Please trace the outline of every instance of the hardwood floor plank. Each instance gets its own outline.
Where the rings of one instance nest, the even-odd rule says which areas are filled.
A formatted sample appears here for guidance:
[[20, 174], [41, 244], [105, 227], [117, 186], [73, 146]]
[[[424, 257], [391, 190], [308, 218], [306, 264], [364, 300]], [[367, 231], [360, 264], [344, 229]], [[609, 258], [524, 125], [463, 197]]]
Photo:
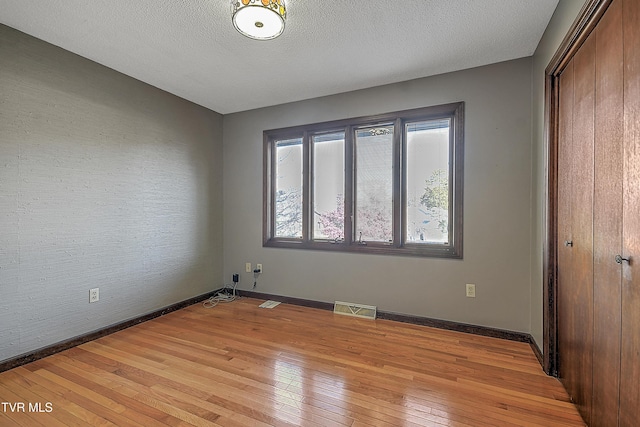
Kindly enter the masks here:
[[105, 417], [107, 411], [101, 411], [89, 400], [84, 397], [64, 388], [44, 377], [40, 375], [37, 373], [30, 373], [29, 378], [38, 388], [41, 397], [46, 397], [47, 401], [52, 402], [53, 406], [51, 416], [57, 418], [60, 409], [69, 413], [79, 420], [75, 425], [110, 426], [117, 426]]
[[103, 373], [96, 373], [92, 372], [92, 365], [80, 364], [73, 359], [66, 358], [64, 359], [60, 358], [55, 364], [47, 369], [67, 379], [85, 387], [91, 387], [93, 391], [112, 400], [121, 402], [125, 409], [119, 413], [139, 425], [146, 425], [161, 422], [165, 419], [167, 414], [159, 411], [153, 411], [151, 407], [143, 404], [135, 399], [137, 393], [148, 391], [143, 389], [133, 384], [128, 384], [124, 386], [117, 381], [113, 381], [108, 378], [118, 375]]
[[246, 298], [210, 309], [194, 305], [24, 366], [0, 374], [0, 401], [51, 401], [54, 411], [46, 414], [0, 413], [0, 419], [18, 425], [41, 425], [246, 426], [435, 426], [478, 427], [501, 426], [579, 426], [584, 425], [557, 379], [545, 376], [528, 344], [384, 320], [365, 320], [336, 315], [327, 311], [283, 304], [271, 310], [257, 308], [262, 301]]

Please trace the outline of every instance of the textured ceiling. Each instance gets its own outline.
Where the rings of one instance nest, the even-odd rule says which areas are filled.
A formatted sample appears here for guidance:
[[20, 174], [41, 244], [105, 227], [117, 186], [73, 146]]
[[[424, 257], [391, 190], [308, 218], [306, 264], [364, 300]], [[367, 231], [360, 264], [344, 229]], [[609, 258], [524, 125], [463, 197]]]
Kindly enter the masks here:
[[284, 34], [272, 41], [256, 41], [245, 38], [235, 31], [231, 22], [229, 0], [0, 0], [0, 22], [218, 112], [224, 114], [418, 78], [532, 55], [559, 0], [343, 0], [339, 1], [287, 0], [288, 18]]

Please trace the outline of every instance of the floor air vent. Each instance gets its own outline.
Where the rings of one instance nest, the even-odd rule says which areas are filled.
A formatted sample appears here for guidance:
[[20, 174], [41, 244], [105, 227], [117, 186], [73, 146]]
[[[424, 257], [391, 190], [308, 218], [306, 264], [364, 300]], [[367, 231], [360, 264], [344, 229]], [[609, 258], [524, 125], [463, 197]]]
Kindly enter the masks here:
[[376, 306], [371, 306], [359, 304], [351, 303], [347, 302], [335, 301], [334, 306], [334, 313], [339, 314], [364, 318], [372, 319], [376, 319]]

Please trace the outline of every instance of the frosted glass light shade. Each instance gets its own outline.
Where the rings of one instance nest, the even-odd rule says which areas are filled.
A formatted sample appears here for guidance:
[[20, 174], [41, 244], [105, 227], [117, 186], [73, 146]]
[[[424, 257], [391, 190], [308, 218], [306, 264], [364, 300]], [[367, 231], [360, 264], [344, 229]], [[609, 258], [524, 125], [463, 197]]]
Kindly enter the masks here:
[[284, 31], [286, 16], [286, 8], [284, 0], [231, 0], [231, 5], [232, 21], [236, 29], [242, 34], [250, 38], [261, 40], [267, 40], [272, 39], [280, 35]]

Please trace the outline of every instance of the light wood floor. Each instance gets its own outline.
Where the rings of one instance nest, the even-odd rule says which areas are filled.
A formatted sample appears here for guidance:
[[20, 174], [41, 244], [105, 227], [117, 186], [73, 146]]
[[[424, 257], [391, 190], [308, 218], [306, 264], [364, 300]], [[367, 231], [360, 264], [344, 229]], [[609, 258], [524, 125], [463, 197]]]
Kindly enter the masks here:
[[[496, 426], [584, 426], [559, 382], [543, 373], [528, 344], [483, 337], [382, 320], [367, 320], [337, 315], [327, 311], [282, 304], [273, 309], [257, 308], [262, 301], [247, 298], [208, 309], [198, 304], [24, 366], [0, 374], [0, 402], [25, 402], [25, 412], [0, 407], [0, 425], [36, 426], [108, 425], [179, 426], [193, 425], [252, 426]], [[40, 403], [40, 412], [29, 412], [29, 404]]]

